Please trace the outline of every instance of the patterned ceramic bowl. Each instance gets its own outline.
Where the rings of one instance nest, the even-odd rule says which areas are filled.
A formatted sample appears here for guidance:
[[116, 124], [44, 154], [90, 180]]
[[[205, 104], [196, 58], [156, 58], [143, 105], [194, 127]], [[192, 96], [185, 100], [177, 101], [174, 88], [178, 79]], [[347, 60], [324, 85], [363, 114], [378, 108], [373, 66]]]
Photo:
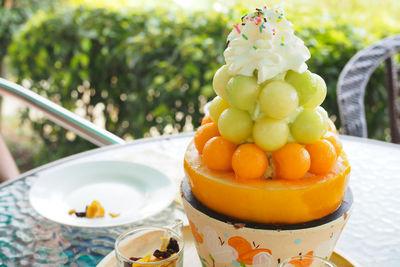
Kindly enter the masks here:
[[[217, 213], [207, 208], [198, 201], [192, 193], [186, 177], [182, 184], [181, 190], [184, 207], [196, 242], [197, 251], [204, 266], [244, 266], [275, 267], [285, 259], [300, 255], [312, 255], [327, 259], [329, 258], [352, 210], [353, 199], [352, 192], [348, 189], [342, 203], [337, 210], [324, 218], [305, 223], [286, 225], [260, 224], [236, 220]], [[306, 266], [313, 266], [310, 261]]]

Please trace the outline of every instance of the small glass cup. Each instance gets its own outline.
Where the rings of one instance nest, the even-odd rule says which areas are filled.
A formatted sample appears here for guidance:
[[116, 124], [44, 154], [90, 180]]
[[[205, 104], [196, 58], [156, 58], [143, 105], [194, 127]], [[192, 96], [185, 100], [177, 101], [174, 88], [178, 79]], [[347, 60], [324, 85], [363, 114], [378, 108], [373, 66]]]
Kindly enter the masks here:
[[330, 261], [316, 256], [308, 255], [303, 255], [301, 256], [297, 256], [286, 259], [279, 264], [278, 267], [303, 267], [301, 266], [308, 267], [337, 267], [335, 264]]
[[[138, 227], [121, 234], [117, 239], [115, 243], [115, 253], [118, 267], [183, 267], [183, 258], [184, 242], [181, 236], [183, 223], [179, 219], [173, 225], [164, 227], [148, 226]], [[136, 258], [143, 257], [149, 254], [153, 254], [154, 251], [160, 248], [162, 241], [164, 237], [169, 238], [171, 237], [178, 241], [179, 251], [175, 254], [163, 260], [152, 262], [140, 262], [131, 258]]]

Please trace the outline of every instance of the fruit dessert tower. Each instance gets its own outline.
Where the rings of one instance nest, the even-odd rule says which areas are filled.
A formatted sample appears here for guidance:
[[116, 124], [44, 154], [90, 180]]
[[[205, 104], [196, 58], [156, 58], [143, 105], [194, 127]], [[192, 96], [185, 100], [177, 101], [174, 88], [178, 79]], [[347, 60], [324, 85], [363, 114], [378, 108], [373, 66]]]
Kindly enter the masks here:
[[[185, 154], [184, 165], [188, 187], [184, 193], [184, 201], [193, 232], [198, 242], [198, 250], [204, 264], [208, 261], [201, 250], [207, 250], [213, 263], [224, 262], [221, 266], [241, 266], [255, 266], [254, 255], [262, 255], [256, 261], [269, 260], [272, 265], [285, 256], [295, 256], [299, 253], [316, 253], [317, 243], [320, 248], [319, 256], [329, 257], [347, 218], [348, 207], [334, 218], [322, 220], [338, 211], [346, 192], [350, 168], [334, 125], [321, 105], [326, 96], [327, 88], [323, 79], [318, 75], [309, 71], [305, 62], [311, 57], [303, 42], [294, 33], [291, 23], [287, 21], [282, 8], [265, 7], [243, 16], [240, 23], [235, 24], [227, 39], [227, 45], [224, 55], [226, 63], [214, 74], [213, 87], [217, 95], [210, 103], [208, 114], [203, 120]], [[321, 225], [331, 227], [329, 242], [323, 238], [313, 238], [308, 231], [321, 232]], [[275, 250], [276, 258], [266, 238], [276, 245], [287, 246], [287, 249]], [[246, 229], [253, 233], [253, 239], [268, 234], [256, 244]], [[203, 208], [198, 209], [189, 199], [199, 202]], [[312, 241], [304, 241], [303, 246], [295, 246], [302, 242], [304, 236]], [[281, 237], [285, 234], [290, 241], [290, 246]], [[236, 229], [233, 233], [227, 234], [228, 229]], [[211, 244], [216, 237], [219, 242]], [[230, 248], [220, 250], [225, 245]]]

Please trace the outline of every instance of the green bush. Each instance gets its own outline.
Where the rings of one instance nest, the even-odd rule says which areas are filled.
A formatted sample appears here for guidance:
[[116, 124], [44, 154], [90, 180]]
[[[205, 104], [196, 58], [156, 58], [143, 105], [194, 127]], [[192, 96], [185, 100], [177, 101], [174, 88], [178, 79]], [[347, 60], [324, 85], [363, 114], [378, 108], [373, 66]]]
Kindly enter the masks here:
[[0, 4], [0, 76], [1, 74], [1, 64], [3, 59], [7, 53], [7, 49], [11, 41], [13, 33], [17, 31], [22, 24], [36, 11], [41, 8], [43, 9], [50, 10], [57, 4], [57, 1], [45, 0], [22, 0], [18, 1], [1, 1]]
[[[217, 13], [208, 14], [198, 13], [187, 15], [180, 15], [158, 10], [121, 12], [80, 7], [62, 9], [54, 13], [38, 12], [14, 38], [9, 53], [12, 70], [20, 83], [27, 79], [31, 89], [71, 110], [77, 110], [89, 120], [95, 120], [99, 113], [104, 116], [106, 129], [126, 139], [142, 137], [150, 132], [168, 133], [190, 129], [190, 125], [198, 126], [202, 116], [200, 111], [205, 102], [211, 99], [214, 95], [211, 84], [214, 72], [224, 62], [223, 55], [226, 37], [232, 25], [228, 15]], [[338, 76], [347, 61], [360, 49], [367, 45], [366, 31], [356, 27], [347, 21], [338, 21], [333, 18], [319, 24], [305, 24], [297, 31], [310, 49], [312, 56], [308, 63], [310, 69], [325, 78], [328, 86], [328, 96], [323, 105], [333, 117], [338, 115], [335, 90]], [[66, 132], [55, 126], [50, 126], [44, 119], [34, 120], [25, 112], [23, 118], [39, 131], [46, 146], [38, 157], [38, 164], [60, 157], [88, 149], [94, 146], [78, 138], [67, 138]], [[379, 123], [385, 119], [382, 88], [379, 84], [384, 80], [374, 79], [372, 87], [378, 88], [367, 93], [366, 99], [373, 109], [368, 115], [371, 137], [383, 139], [386, 125]]]
[[[106, 129], [124, 138], [140, 138], [151, 130], [161, 132], [182, 131], [185, 126], [198, 125], [202, 116], [198, 111], [213, 94], [211, 82], [214, 73], [223, 61], [222, 52], [225, 45], [224, 36], [228, 35], [226, 18], [220, 14], [208, 20], [200, 14], [188, 18], [184, 18], [160, 11], [127, 13], [120, 13], [103, 9], [79, 9], [64, 9], [52, 14], [39, 12], [14, 39], [9, 51], [12, 70], [20, 83], [24, 80], [29, 80], [30, 88], [35, 91], [71, 110], [79, 109], [90, 120], [95, 120], [97, 110], [104, 115]], [[24, 119], [31, 121], [34, 128], [39, 131], [46, 145], [39, 160], [51, 160], [63, 154], [72, 154], [92, 147], [82, 140], [77, 138], [70, 145], [65, 132], [56, 127], [43, 127], [45, 120], [32, 120], [25, 114]]]

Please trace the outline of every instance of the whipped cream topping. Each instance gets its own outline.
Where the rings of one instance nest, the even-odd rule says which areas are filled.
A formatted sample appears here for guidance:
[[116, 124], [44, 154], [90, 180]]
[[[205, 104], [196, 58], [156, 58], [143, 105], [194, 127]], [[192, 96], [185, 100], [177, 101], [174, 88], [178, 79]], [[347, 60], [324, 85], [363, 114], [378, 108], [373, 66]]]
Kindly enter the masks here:
[[310, 58], [310, 53], [303, 41], [294, 34], [293, 26], [285, 17], [284, 11], [281, 7], [271, 8], [264, 6], [263, 9], [258, 9], [253, 13], [242, 16], [242, 23], [234, 25], [234, 28], [228, 36], [227, 41], [227, 47], [224, 53], [225, 61], [229, 67], [228, 71], [231, 76], [239, 74], [248, 76], [252, 76], [257, 69], [258, 83], [261, 83], [272, 78], [281, 73], [291, 70], [301, 73], [308, 69], [305, 62]]

